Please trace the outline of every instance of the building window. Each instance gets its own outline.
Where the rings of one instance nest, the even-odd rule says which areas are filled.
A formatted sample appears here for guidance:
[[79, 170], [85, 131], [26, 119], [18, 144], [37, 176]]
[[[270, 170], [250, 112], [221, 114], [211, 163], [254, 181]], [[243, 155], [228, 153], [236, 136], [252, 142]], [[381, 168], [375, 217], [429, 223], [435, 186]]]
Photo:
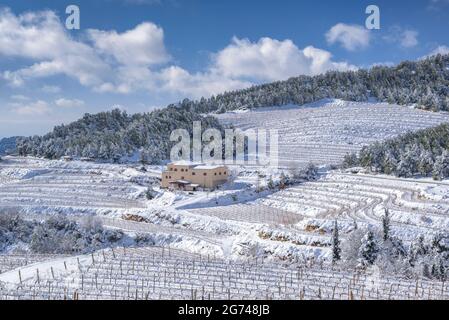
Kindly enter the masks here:
[[222, 175], [221, 171], [220, 173], [219, 171], [219, 175]]
[[185, 172], [188, 172], [188, 169], [185, 169]]
[[168, 179], [168, 176], [164, 177], [167, 179]]
[[174, 171], [178, 171], [179, 170], [175, 168]]
[[181, 180], [184, 180], [186, 178], [182, 177], [181, 176]]
[[218, 173], [214, 173], [215, 177], [217, 174]]
[[192, 176], [196, 175], [196, 173], [194, 172], [192, 172]]
[[207, 173], [203, 173], [204, 176], [207, 176]]

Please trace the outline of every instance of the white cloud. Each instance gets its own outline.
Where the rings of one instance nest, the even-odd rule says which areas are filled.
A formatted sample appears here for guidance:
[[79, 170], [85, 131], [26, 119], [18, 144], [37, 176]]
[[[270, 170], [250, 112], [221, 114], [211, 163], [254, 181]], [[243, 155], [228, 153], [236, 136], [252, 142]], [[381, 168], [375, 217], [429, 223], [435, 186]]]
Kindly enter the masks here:
[[400, 43], [402, 47], [407, 48], [409, 48], [417, 46], [419, 42], [418, 41], [417, 36], [418, 38], [418, 32], [411, 30], [405, 30], [403, 33], [403, 38], [402, 38]]
[[77, 99], [72, 99], [60, 98], [55, 101], [55, 103], [57, 106], [67, 108], [80, 107], [84, 105], [84, 101]]
[[9, 81], [11, 85], [20, 86], [29, 78], [35, 78], [46, 77], [59, 74], [63, 74], [76, 79], [83, 85], [88, 86], [97, 85], [103, 82], [103, 77], [112, 76], [110, 67], [98, 56], [93, 48], [81, 42], [71, 39], [55, 13], [51, 11], [31, 12], [17, 16], [7, 10], [0, 10], [0, 55], [31, 59], [37, 61], [30, 66], [19, 70], [3, 72], [3, 78]]
[[397, 43], [400, 47], [405, 48], [409, 48], [416, 47], [419, 43], [418, 36], [420, 35], [417, 31], [410, 29], [405, 29], [399, 26], [393, 26], [388, 30], [388, 34], [383, 36], [383, 40], [389, 43]]
[[196, 98], [213, 94], [223, 93], [224, 91], [235, 90], [251, 86], [253, 83], [248, 81], [237, 79], [233, 79], [210, 71], [202, 73], [201, 72], [192, 74], [178, 66], [171, 66], [162, 70], [158, 76], [161, 83], [161, 89], [170, 92], [178, 93]]
[[311, 63], [309, 69], [310, 67], [310, 75], [315, 75], [323, 73], [330, 70], [346, 71], [351, 70], [356, 70], [357, 68], [356, 66], [348, 64], [347, 62], [336, 62], [332, 61], [332, 54], [327, 51], [309, 46], [304, 49], [303, 52], [306, 58], [308, 58]]
[[333, 69], [346, 70], [352, 67], [345, 63], [336, 63], [331, 60], [332, 56], [329, 52], [309, 46], [303, 50], [299, 49], [291, 40], [280, 41], [275, 39], [267, 38], [262, 38], [257, 42], [251, 42], [247, 39], [243, 39], [233, 38], [231, 44], [219, 52], [215, 55], [213, 69], [227, 77], [232, 78], [239, 78], [254, 79], [264, 81], [280, 80], [299, 75], [311, 75], [318, 74]]
[[164, 63], [170, 60], [170, 57], [167, 53], [164, 44], [164, 33], [162, 29], [154, 24], [146, 22], [139, 25], [133, 29], [120, 34], [115, 31], [88, 30], [88, 35], [93, 42], [95, 47], [104, 54], [111, 55], [121, 64], [126, 65], [145, 65], [147, 66]]
[[50, 109], [46, 101], [39, 100], [38, 101], [27, 104], [14, 103], [10, 105], [12, 106], [14, 112], [20, 115], [26, 116], [37, 115], [42, 115], [47, 113], [51, 110]]
[[22, 95], [13, 95], [9, 97], [13, 100], [20, 101], [26, 101], [30, 100], [30, 98], [26, 96]]
[[350, 51], [354, 51], [368, 47], [370, 43], [370, 31], [362, 26], [358, 25], [350, 25], [342, 23], [338, 23], [329, 30], [326, 34], [326, 39], [329, 44], [333, 44], [338, 43], [346, 49]]
[[255, 43], [247, 39], [239, 39], [234, 37], [229, 45], [222, 50], [212, 55], [211, 65], [207, 71], [193, 74], [178, 66], [172, 66], [165, 68], [155, 75], [161, 84], [161, 89], [172, 92], [177, 92], [195, 97], [205, 96], [231, 90], [235, 90], [250, 86], [255, 83], [266, 81], [284, 80], [290, 77], [301, 75], [315, 75], [331, 70], [353, 70], [357, 68], [344, 62], [333, 62], [331, 53], [311, 46], [301, 50], [290, 40], [281, 41], [269, 38], [262, 38]]
[[[141, 91], [159, 94], [193, 97], [207, 96], [225, 91], [239, 89], [264, 81], [281, 80], [300, 75], [314, 75], [331, 70], [350, 70], [356, 67], [344, 62], [335, 62], [330, 52], [310, 46], [300, 50], [291, 40], [278, 40], [270, 38], [262, 38], [255, 42], [245, 39], [234, 38], [224, 49], [212, 54], [207, 68], [201, 72], [192, 73], [174, 64], [169, 64], [171, 58], [165, 47], [163, 29], [150, 22], [141, 23], [131, 30], [120, 32], [113, 30], [106, 31], [89, 29], [80, 39], [75, 39], [70, 36], [55, 13], [51, 11], [32, 12], [17, 16], [8, 10], [0, 10], [0, 56], [24, 58], [32, 61], [28, 66], [15, 70], [2, 70], [0, 75], [13, 86], [23, 86], [31, 79], [63, 75], [76, 79], [80, 84], [97, 92], [109, 92], [125, 94]], [[62, 89], [55, 86], [43, 86], [42, 91], [49, 93], [57, 93]], [[363, 46], [364, 42], [351, 40], [354, 47]], [[64, 100], [59, 103], [65, 105]]]

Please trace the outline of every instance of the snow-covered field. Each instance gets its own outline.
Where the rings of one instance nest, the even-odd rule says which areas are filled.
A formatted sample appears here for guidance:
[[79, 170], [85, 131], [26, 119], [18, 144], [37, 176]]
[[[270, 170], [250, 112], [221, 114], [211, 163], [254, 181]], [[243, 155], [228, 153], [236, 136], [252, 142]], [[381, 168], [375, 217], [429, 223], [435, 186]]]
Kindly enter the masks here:
[[324, 100], [315, 103], [302, 106], [290, 106], [271, 108], [263, 108], [241, 113], [226, 113], [217, 116], [223, 124], [233, 125], [243, 130], [250, 129], [277, 129], [279, 133], [279, 162], [281, 166], [289, 166], [292, 161], [302, 166], [312, 161], [315, 165], [329, 164], [339, 164], [347, 153], [358, 151], [362, 146], [412, 131], [434, 126], [449, 121], [449, 113], [436, 113], [400, 106], [381, 103], [364, 103], [348, 102], [340, 100]]
[[138, 174], [136, 170], [119, 168], [115, 166], [77, 162], [70, 163], [59, 161], [46, 161], [39, 159], [28, 159], [6, 158], [0, 165], [0, 207], [20, 207], [33, 213], [40, 212], [86, 212], [94, 209], [111, 210], [133, 208], [143, 208], [144, 204], [138, 198], [141, 193], [146, 188], [130, 182], [131, 177]]
[[[0, 166], [0, 172], [11, 172], [17, 166], [29, 173], [23, 176], [16, 175], [2, 184], [0, 191], [11, 186], [26, 187], [29, 192], [21, 191], [24, 197], [38, 200], [43, 181], [58, 181], [52, 187], [53, 198], [45, 193], [38, 206], [31, 201], [21, 206], [29, 217], [43, 217], [55, 210], [76, 220], [85, 214], [97, 214], [106, 228], [119, 229], [127, 233], [150, 235], [154, 241], [154, 247], [117, 249], [96, 252], [93, 256], [41, 255], [20, 252], [0, 255], [0, 298], [5, 299], [156, 299], [162, 298], [189, 299], [251, 299], [437, 299], [449, 297], [449, 290], [438, 281], [401, 279], [340, 269], [333, 270], [323, 261], [328, 257], [332, 222], [338, 217], [343, 239], [355, 220], [360, 224], [379, 225], [384, 206], [391, 210], [394, 231], [411, 242], [420, 234], [428, 236], [438, 231], [447, 230], [449, 203], [445, 198], [449, 191], [449, 183], [366, 175], [332, 171], [317, 181], [306, 183], [280, 191], [264, 192], [253, 196], [243, 181], [249, 181], [247, 174], [235, 183], [244, 195], [237, 204], [215, 205], [208, 200], [224, 197], [234, 191], [232, 185], [214, 195], [199, 192], [195, 195], [165, 192], [150, 202], [139, 196], [140, 185], [135, 182], [155, 174], [119, 166], [87, 163], [66, 163], [33, 159], [8, 158]], [[72, 205], [66, 198], [70, 191], [89, 200], [89, 192], [99, 192], [95, 202]], [[122, 218], [128, 212], [144, 218], [144, 222], [129, 221]], [[92, 188], [91, 183], [95, 185], [97, 176], [109, 182], [99, 185], [100, 190]], [[108, 193], [114, 206], [107, 206], [107, 197], [100, 192]], [[118, 199], [126, 199], [126, 205], [121, 205]], [[20, 209], [20, 200], [13, 205]], [[178, 209], [187, 205], [188, 209]]]
[[405, 299], [447, 299], [449, 284], [418, 280], [406, 280], [388, 277], [381, 277], [374, 272], [360, 274], [314, 265], [300, 268], [288, 266], [281, 263], [268, 263], [261, 260], [251, 260], [243, 262], [230, 262], [217, 258], [190, 254], [180, 250], [153, 247], [149, 248], [105, 250], [91, 255], [68, 258], [57, 258], [46, 263], [39, 263], [22, 268], [20, 276], [17, 270], [0, 274], [0, 299], [124, 299], [128, 300], [145, 299], [191, 299], [195, 300], [214, 299]]
[[[393, 233], [409, 244], [421, 235], [428, 239], [437, 233], [449, 231], [449, 181], [436, 182], [429, 179], [404, 179], [323, 168], [318, 180], [294, 185], [283, 190], [267, 188], [269, 178], [278, 182], [281, 172], [265, 168], [232, 167], [232, 179], [218, 191], [190, 193], [161, 190], [158, 186], [161, 167], [147, 166], [146, 170], [140, 170], [140, 165], [121, 165], [74, 161], [52, 161], [33, 158], [5, 157], [0, 163], [0, 209], [19, 210], [25, 218], [36, 219], [61, 214], [79, 222], [87, 215], [96, 216], [105, 228], [122, 230], [125, 234], [150, 238], [142, 247], [105, 249], [81, 256], [32, 254], [25, 245], [0, 253], [0, 299], [279, 299], [449, 299], [449, 285], [435, 280], [410, 279], [382, 274], [373, 270], [361, 273], [353, 269], [333, 268], [329, 265], [332, 227], [335, 220], [340, 224], [342, 241], [354, 227], [379, 227], [386, 208], [390, 210]], [[302, 165], [311, 161], [323, 165], [340, 163], [345, 153], [360, 149], [363, 145], [413, 130], [429, 127], [449, 120], [449, 115], [380, 104], [361, 104], [338, 101], [327, 101], [304, 107], [287, 107], [220, 115], [221, 120], [245, 128], [263, 127], [280, 129], [280, 157], [286, 166], [292, 160]], [[149, 186], [156, 197], [148, 201], [146, 193]]]
[[269, 206], [298, 214], [305, 218], [293, 227], [306, 230], [308, 226], [313, 226], [316, 232], [330, 234], [333, 220], [337, 219], [342, 226], [349, 229], [355, 221], [360, 224], [380, 225], [382, 217], [385, 213], [385, 209], [389, 210], [394, 231], [403, 239], [409, 241], [415, 240], [418, 235], [431, 235], [449, 230], [449, 201], [445, 199], [433, 199], [442, 194], [449, 195], [449, 182], [436, 182], [429, 179], [401, 179], [393, 177], [380, 175], [354, 174], [345, 172], [332, 172], [325, 177], [315, 182], [308, 182], [273, 194], [259, 200], [256, 202]]

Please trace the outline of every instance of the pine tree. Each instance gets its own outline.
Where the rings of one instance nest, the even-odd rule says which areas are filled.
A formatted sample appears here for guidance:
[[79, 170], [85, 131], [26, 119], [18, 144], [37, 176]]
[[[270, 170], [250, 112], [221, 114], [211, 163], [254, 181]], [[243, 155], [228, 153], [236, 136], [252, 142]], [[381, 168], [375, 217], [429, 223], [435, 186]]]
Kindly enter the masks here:
[[437, 157], [435, 163], [434, 162], [433, 174], [433, 178], [436, 180], [441, 180], [446, 178], [449, 177], [449, 153], [447, 150], [443, 150], [441, 156]]
[[385, 209], [385, 213], [383, 217], [382, 217], [383, 235], [383, 240], [386, 241], [390, 238], [390, 214], [388, 209]]
[[359, 253], [360, 261], [363, 266], [372, 265], [373, 265], [377, 258], [379, 251], [379, 247], [376, 240], [375, 239], [374, 233], [372, 231], [368, 231], [368, 232], [364, 237], [362, 240], [362, 244], [359, 250]]
[[341, 241], [340, 242], [339, 235], [338, 223], [339, 222], [335, 221], [332, 236], [332, 263], [335, 264], [339, 261], [341, 260], [341, 249], [340, 245]]
[[440, 276], [439, 269], [436, 264], [432, 264], [431, 270], [431, 274], [432, 278], [437, 279], [439, 279]]
[[431, 278], [431, 271], [429, 270], [429, 266], [426, 262], [425, 264], [424, 262], [422, 272], [423, 276], [427, 278]]
[[155, 198], [154, 191], [151, 187], [148, 187], [145, 193], [145, 195], [148, 201], [149, 200], [153, 200]]
[[349, 168], [354, 167], [359, 165], [359, 162], [356, 154], [354, 153], [350, 153], [352, 154], [346, 154], [343, 161], [343, 167], [345, 168]]
[[442, 258], [440, 258], [438, 262], [438, 266], [439, 280], [444, 282], [445, 281], [447, 280], [447, 267], [446, 267], [444, 262]]
[[147, 165], [148, 163], [148, 154], [145, 150], [141, 150], [140, 155], [140, 163], [143, 165]]
[[426, 255], [428, 252], [428, 247], [425, 243], [424, 240], [424, 236], [422, 235], [420, 235], [418, 239], [418, 241], [416, 245], [416, 251], [418, 255]]
[[425, 244], [423, 235], [420, 235], [417, 241], [412, 244], [410, 248], [409, 259], [409, 263], [411, 266], [415, 266], [417, 261], [422, 257], [428, 254], [429, 250], [429, 247]]
[[275, 189], [275, 185], [273, 180], [271, 176], [270, 175], [267, 185], [267, 187], [271, 190]]

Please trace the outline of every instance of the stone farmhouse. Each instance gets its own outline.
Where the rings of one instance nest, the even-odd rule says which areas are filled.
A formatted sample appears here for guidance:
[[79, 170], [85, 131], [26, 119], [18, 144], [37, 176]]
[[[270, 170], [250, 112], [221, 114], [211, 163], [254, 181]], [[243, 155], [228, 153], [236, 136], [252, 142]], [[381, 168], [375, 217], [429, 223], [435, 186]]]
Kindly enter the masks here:
[[229, 171], [227, 167], [222, 165], [208, 165], [190, 162], [188, 161], [180, 161], [178, 162], [174, 162], [167, 165], [167, 170], [162, 173], [161, 186], [163, 188], [178, 190], [195, 191], [199, 188], [208, 189], [214, 189], [228, 181]]

